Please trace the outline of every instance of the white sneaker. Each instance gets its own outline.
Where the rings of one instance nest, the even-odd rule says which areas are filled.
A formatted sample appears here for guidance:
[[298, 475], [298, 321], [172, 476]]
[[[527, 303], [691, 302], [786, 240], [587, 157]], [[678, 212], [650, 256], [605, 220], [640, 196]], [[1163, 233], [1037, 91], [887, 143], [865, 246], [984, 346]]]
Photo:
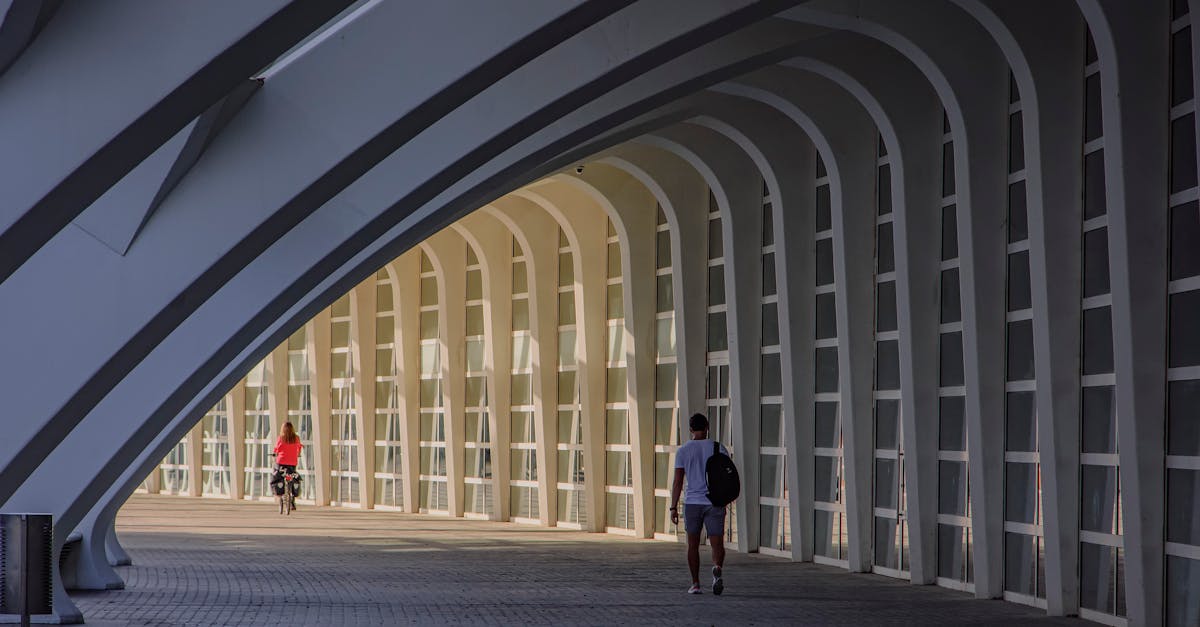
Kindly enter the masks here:
[[702, 590], [698, 584], [693, 584], [687, 591], [688, 594], [693, 594], [697, 595], [702, 594]]

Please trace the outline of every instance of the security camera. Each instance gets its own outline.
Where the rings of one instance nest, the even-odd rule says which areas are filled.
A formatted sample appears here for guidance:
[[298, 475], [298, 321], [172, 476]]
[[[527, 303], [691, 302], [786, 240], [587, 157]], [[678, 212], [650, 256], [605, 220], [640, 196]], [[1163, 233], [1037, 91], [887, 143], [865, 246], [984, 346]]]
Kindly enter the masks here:
[[582, 174], [584, 170], [584, 166], [582, 165], [578, 165], [574, 168], [577, 174]]

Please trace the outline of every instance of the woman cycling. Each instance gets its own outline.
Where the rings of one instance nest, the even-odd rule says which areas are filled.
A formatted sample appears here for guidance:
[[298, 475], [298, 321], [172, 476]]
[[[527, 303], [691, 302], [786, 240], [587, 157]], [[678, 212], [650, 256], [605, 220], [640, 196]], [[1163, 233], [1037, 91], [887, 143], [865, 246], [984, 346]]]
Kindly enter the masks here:
[[282, 429], [282, 433], [277, 441], [273, 451], [276, 457], [276, 467], [273, 473], [271, 483], [278, 501], [283, 496], [284, 482], [283, 476], [285, 471], [289, 474], [296, 475], [296, 470], [299, 454], [303, 446], [291, 422], [284, 422]]

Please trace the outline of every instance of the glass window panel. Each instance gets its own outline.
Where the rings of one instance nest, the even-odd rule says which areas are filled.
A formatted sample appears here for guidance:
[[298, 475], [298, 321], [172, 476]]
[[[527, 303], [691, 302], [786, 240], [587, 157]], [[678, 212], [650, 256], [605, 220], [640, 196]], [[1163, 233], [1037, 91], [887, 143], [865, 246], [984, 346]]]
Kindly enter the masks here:
[[574, 285], [573, 265], [573, 255], [568, 252], [559, 254], [558, 275], [558, 286], [562, 287]]
[[1170, 238], [1170, 279], [1175, 280], [1200, 275], [1200, 205], [1195, 201], [1191, 201], [1171, 209]]
[[350, 368], [350, 357], [349, 353], [335, 353], [331, 355], [331, 377], [336, 379], [341, 378], [346, 378], [350, 376], [352, 372]]
[[572, 290], [571, 292], [560, 293], [558, 296], [558, 325], [571, 325], [576, 323], [575, 310], [575, 295]]
[[347, 320], [340, 322], [335, 322], [331, 323], [331, 346], [335, 348], [346, 347], [350, 346], [350, 324]]
[[1038, 471], [1037, 464], [1016, 462], [1005, 462], [1005, 520], [1015, 522], [1037, 524]]
[[950, 260], [959, 257], [958, 248], [956, 206], [952, 204], [942, 209], [941, 254], [941, 260]]
[[877, 186], [877, 211], [880, 216], [891, 213], [892, 209], [891, 178], [890, 167], [889, 163], [878, 167]]
[[484, 405], [485, 399], [485, 377], [468, 377], [465, 379], [464, 400], [464, 405], [468, 407]]
[[895, 569], [900, 567], [900, 560], [897, 552], [896, 541], [897, 521], [889, 518], [875, 517], [874, 533], [875, 539], [874, 564], [881, 567]]
[[660, 269], [672, 266], [671, 257], [671, 244], [670, 231], [658, 231], [656, 234], [656, 268]]
[[380, 316], [376, 318], [376, 341], [381, 344], [393, 343], [395, 335], [395, 327], [394, 316]]
[[964, 536], [966, 532], [964, 528], [952, 525], [938, 524], [938, 576], [951, 579], [962, 580], [965, 559], [964, 550]]
[[606, 410], [606, 443], [611, 444], [629, 444], [629, 426], [628, 415], [625, 410]]
[[1006, 397], [1006, 437], [1005, 450], [1030, 452], [1037, 451], [1036, 417], [1035, 396], [1034, 392], [1007, 392]]
[[376, 372], [376, 376], [391, 376], [395, 374], [393, 354], [392, 349], [377, 349], [375, 362]]
[[1084, 141], [1088, 142], [1098, 138], [1103, 134], [1102, 121], [1101, 86], [1099, 72], [1085, 78], [1084, 93]]
[[1091, 219], [1107, 213], [1106, 200], [1105, 177], [1103, 150], [1098, 150], [1088, 154], [1084, 158], [1084, 219]]
[[606, 359], [610, 362], [619, 362], [624, 361], [626, 357], [624, 344], [625, 338], [625, 328], [619, 323], [615, 323], [607, 327], [607, 339], [606, 344], [607, 348]]
[[940, 334], [939, 355], [940, 366], [939, 375], [941, 386], [960, 386], [964, 384], [962, 332], [953, 332]]
[[966, 516], [967, 508], [967, 466], [965, 462], [940, 460], [938, 463], [939, 481], [938, 506], [938, 513], [959, 516]]
[[288, 350], [302, 350], [306, 348], [306, 328], [302, 326], [288, 338]]
[[[762, 238], [762, 246], [769, 246], [774, 244], [774, 227], [772, 207], [771, 203], [765, 203], [763, 207]], [[764, 180], [764, 196], [767, 195], [766, 185]]]
[[1037, 587], [1035, 579], [1037, 571], [1037, 542], [1038, 538], [1009, 532], [1005, 532], [1005, 590], [1031, 596], [1035, 595]]
[[528, 405], [532, 403], [532, 374], [513, 374], [511, 377], [511, 401], [512, 405]]
[[671, 357], [676, 355], [676, 345], [675, 324], [674, 317], [664, 318], [656, 320], [656, 355], [659, 357]]
[[815, 355], [816, 384], [815, 393], [838, 392], [838, 358], [837, 347], [816, 348]]
[[465, 345], [466, 361], [466, 370], [472, 372], [481, 372], [484, 368], [484, 341], [481, 339], [472, 339], [466, 341]]
[[898, 340], [877, 341], [876, 384], [876, 390], [894, 390], [900, 388], [900, 372], [898, 348]]
[[[534, 442], [534, 434], [533, 413], [526, 411], [514, 411], [510, 412], [511, 430], [511, 442], [522, 443]], [[515, 459], [518, 455], [517, 451], [513, 451], [512, 455]]]
[[1117, 453], [1117, 448], [1115, 414], [1113, 404], [1113, 389], [1110, 385], [1100, 387], [1087, 387], [1082, 390], [1082, 453]]
[[782, 455], [762, 454], [760, 458], [761, 469], [760, 480], [760, 495], [769, 498], [780, 498], [784, 497], [783, 484], [784, 461]]
[[512, 369], [527, 369], [531, 367], [531, 335], [520, 334], [512, 336]]
[[1107, 228], [1100, 228], [1084, 233], [1083, 290], [1083, 296], [1088, 297], [1109, 293], [1109, 274]]
[[484, 334], [484, 326], [483, 305], [470, 305], [466, 307], [466, 325], [465, 334], [468, 336], [476, 336]]
[[483, 298], [482, 275], [481, 270], [469, 270], [466, 274], [466, 300], [478, 300]]
[[1200, 561], [1168, 554], [1167, 558], [1165, 583], [1166, 591], [1166, 624], [1174, 626], [1195, 625], [1200, 623]]
[[1196, 155], [1196, 145], [1194, 113], [1189, 113], [1171, 122], [1171, 152], [1170, 189], [1173, 194], [1197, 186]]
[[761, 308], [762, 316], [762, 342], [763, 346], [771, 346], [780, 344], [779, 333], [779, 323], [777, 303], [764, 303]]
[[1168, 382], [1168, 454], [1173, 455], [1200, 456], [1200, 380], [1187, 380]]
[[1119, 548], [1087, 543], [1080, 543], [1080, 606], [1109, 614], [1125, 615], [1124, 600], [1124, 592], [1122, 583], [1123, 557]]
[[822, 339], [833, 338], [837, 336], [836, 308], [835, 299], [835, 293], [830, 293], [816, 294], [816, 339]]
[[892, 223], [885, 223], [878, 226], [876, 258], [877, 258], [877, 271], [879, 274], [895, 271], [893, 244], [893, 227]]
[[947, 142], [943, 144], [942, 169], [942, 194], [944, 198], [955, 194], [955, 165], [953, 151], [954, 142]]
[[612, 284], [607, 286], [606, 313], [608, 319], [616, 319], [623, 318], [625, 314], [624, 308], [623, 291], [623, 286], [620, 284]]
[[674, 428], [674, 416], [675, 410], [671, 408], [659, 408], [655, 410], [655, 444], [668, 445], [678, 442], [678, 435]]
[[660, 364], [656, 366], [655, 373], [656, 384], [655, 387], [655, 396], [656, 400], [665, 401], [674, 400], [676, 395], [676, 368], [674, 364]]
[[1167, 541], [1200, 546], [1200, 516], [1195, 515], [1200, 506], [1200, 471], [1187, 469], [1167, 468]]
[[815, 228], [816, 232], [821, 232], [832, 228], [830, 186], [827, 184], [816, 187], [816, 223]]
[[421, 306], [434, 305], [438, 303], [437, 281], [435, 277], [423, 277], [420, 281], [420, 302]]
[[350, 316], [350, 303], [349, 294], [346, 294], [335, 300], [331, 307], [331, 316], [336, 317], [341, 317]]
[[899, 448], [899, 436], [900, 432], [899, 417], [900, 408], [899, 401], [891, 399], [876, 399], [875, 404], [875, 448], [895, 450]]
[[656, 312], [662, 313], [673, 311], [673, 298], [672, 275], [661, 275], [656, 277]]
[[1083, 374], [1087, 375], [1113, 372], [1113, 347], [1111, 331], [1111, 308], [1106, 306], [1098, 308], [1084, 310], [1082, 315], [1083, 331]]
[[562, 372], [558, 373], [558, 404], [574, 404], [578, 402], [576, 382], [576, 373], [572, 371], [567, 372]]
[[783, 438], [782, 409], [780, 405], [772, 404], [762, 404], [760, 410], [760, 445], [764, 447], [784, 447]]
[[420, 313], [420, 339], [436, 339], [438, 336], [438, 312], [436, 311], [425, 311]]
[[1008, 243], [1017, 242], [1028, 239], [1028, 222], [1025, 181], [1019, 181], [1009, 185], [1008, 192]]
[[377, 312], [390, 311], [394, 310], [395, 306], [393, 299], [393, 291], [390, 283], [376, 284], [376, 308]]
[[1200, 365], [1200, 294], [1200, 290], [1172, 294], [1169, 298], [1170, 318], [1169, 350], [1171, 367], [1179, 367]]
[[708, 259], [714, 259], [723, 257], [723, 243], [721, 230], [721, 218], [714, 218], [709, 220], [708, 227], [708, 248], [709, 252]]
[[959, 271], [956, 267], [941, 272], [940, 291], [940, 323], [949, 323], [961, 321]]
[[576, 342], [577, 344], [576, 331], [573, 329], [563, 329], [558, 332], [558, 365], [564, 367], [568, 367], [576, 365]]
[[1035, 371], [1034, 364], [1032, 323], [1030, 319], [1007, 323], [1007, 377], [1008, 381], [1033, 380]]
[[939, 399], [939, 449], [950, 451], [966, 451], [966, 435], [964, 415], [965, 411], [965, 398], [960, 396], [953, 397], [943, 397]]
[[708, 314], [707, 343], [707, 349], [712, 352], [717, 352], [727, 350], [728, 346], [728, 342], [726, 324], [726, 316], [725, 312], [714, 312]]
[[708, 267], [708, 299], [707, 304], [710, 306], [720, 305], [725, 303], [725, 286], [724, 265], [717, 265]]
[[814, 500], [821, 502], [837, 503], [839, 498], [838, 487], [839, 480], [837, 464], [838, 458], [818, 455], [814, 459]]
[[761, 374], [761, 392], [762, 396], [778, 396], [782, 394], [781, 362], [780, 353], [762, 354], [761, 363], [762, 367]]
[[774, 253], [762, 254], [762, 277], [763, 285], [762, 296], [768, 296], [777, 294], [775, 257]]
[[1081, 499], [1080, 528], [1084, 530], [1112, 534], [1120, 532], [1117, 519], [1118, 496], [1119, 492], [1117, 467], [1084, 464], [1080, 466], [1081, 478]]
[[622, 276], [620, 246], [618, 242], [610, 242], [607, 246], [607, 277], [613, 278]]
[[898, 480], [896, 474], [896, 460], [890, 459], [875, 459], [875, 466], [876, 471], [875, 480], [875, 498], [874, 507], [893, 509], [897, 507], [897, 500]]
[[893, 280], [877, 284], [876, 299], [876, 332], [897, 330], [896, 284]]
[[1008, 302], [1008, 311], [1020, 311], [1031, 307], [1029, 257], [1029, 251], [1022, 251], [1008, 254], [1008, 288], [1007, 292]]
[[524, 262], [512, 262], [512, 293], [517, 294], [522, 294], [529, 291], [529, 271]]
[[825, 238], [817, 241], [816, 246], [816, 284], [820, 286], [834, 283], [833, 262], [833, 242], [832, 238]]
[[1022, 113], [1019, 111], [1010, 115], [1009, 120], [1009, 172], [1013, 173], [1024, 169], [1024, 149], [1023, 136]]
[[514, 331], [521, 330], [530, 330], [530, 318], [529, 301], [526, 297], [512, 300], [512, 325]]
[[838, 402], [815, 402], [814, 446], [826, 448], [836, 448], [840, 446], [840, 428], [838, 420]]
[[607, 368], [606, 402], [613, 403], [625, 402], [628, 401], [626, 383], [626, 368], [622, 367]]

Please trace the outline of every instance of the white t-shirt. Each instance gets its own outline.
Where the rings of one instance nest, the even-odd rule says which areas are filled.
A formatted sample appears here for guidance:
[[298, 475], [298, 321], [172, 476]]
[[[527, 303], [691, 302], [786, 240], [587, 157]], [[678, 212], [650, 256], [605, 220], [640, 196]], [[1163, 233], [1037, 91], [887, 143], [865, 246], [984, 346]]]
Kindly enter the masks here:
[[[684, 505], [708, 505], [712, 504], [706, 495], [708, 491], [705, 467], [713, 452], [713, 441], [708, 439], [702, 440], [690, 440], [679, 447], [676, 452], [675, 468], [684, 468], [686, 485], [683, 500]], [[721, 444], [719, 449], [728, 456], [728, 450]]]

